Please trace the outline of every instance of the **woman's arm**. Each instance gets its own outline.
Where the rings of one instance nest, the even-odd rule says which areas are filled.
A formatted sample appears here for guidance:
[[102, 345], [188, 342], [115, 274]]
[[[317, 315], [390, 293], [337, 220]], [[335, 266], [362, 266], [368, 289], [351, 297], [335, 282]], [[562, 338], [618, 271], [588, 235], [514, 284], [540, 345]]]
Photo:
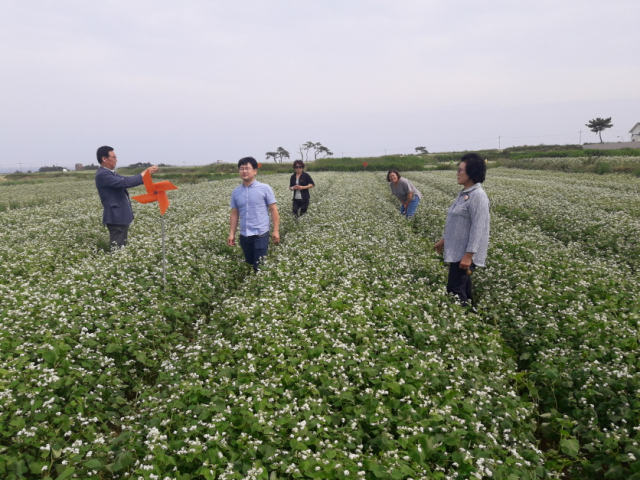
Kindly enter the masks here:
[[304, 178], [307, 185], [299, 188], [307, 190], [312, 188], [315, 186], [312, 179], [310, 175], [305, 172], [304, 173]]
[[434, 245], [433, 247], [436, 252], [441, 255], [443, 253], [444, 243], [444, 238], [443, 238], [435, 244]]
[[473, 260], [473, 257], [474, 253], [466, 252], [459, 264], [459, 268], [465, 270], [469, 269]]
[[404, 203], [406, 208], [408, 208], [408, 206], [412, 200], [413, 198], [413, 193], [410, 189], [409, 192], [407, 194], [407, 199], [405, 203]]

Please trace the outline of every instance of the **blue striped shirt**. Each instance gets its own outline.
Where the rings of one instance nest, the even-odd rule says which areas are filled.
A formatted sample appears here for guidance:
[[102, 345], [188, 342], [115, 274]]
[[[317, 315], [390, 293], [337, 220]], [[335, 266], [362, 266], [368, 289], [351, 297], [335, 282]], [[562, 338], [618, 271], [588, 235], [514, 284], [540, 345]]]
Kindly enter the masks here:
[[448, 211], [444, 234], [444, 261], [452, 263], [461, 261], [465, 253], [473, 253], [473, 263], [477, 266], [485, 266], [486, 256], [488, 245], [490, 225], [489, 200], [480, 182], [467, 189], [462, 190]]
[[240, 234], [246, 236], [261, 235], [270, 231], [270, 220], [268, 206], [277, 202], [273, 192], [270, 186], [254, 180], [248, 187], [242, 184], [234, 189], [231, 196], [231, 207], [238, 210], [240, 218]]

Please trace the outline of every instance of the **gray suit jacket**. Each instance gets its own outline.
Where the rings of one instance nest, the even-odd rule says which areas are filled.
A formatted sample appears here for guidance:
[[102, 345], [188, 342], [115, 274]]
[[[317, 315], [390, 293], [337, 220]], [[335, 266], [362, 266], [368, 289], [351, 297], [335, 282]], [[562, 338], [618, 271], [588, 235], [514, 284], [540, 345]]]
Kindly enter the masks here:
[[143, 184], [142, 174], [140, 174], [128, 177], [124, 177], [115, 172], [104, 167], [100, 167], [97, 171], [95, 177], [96, 186], [103, 206], [103, 224], [128, 225], [132, 223], [134, 217], [127, 189]]

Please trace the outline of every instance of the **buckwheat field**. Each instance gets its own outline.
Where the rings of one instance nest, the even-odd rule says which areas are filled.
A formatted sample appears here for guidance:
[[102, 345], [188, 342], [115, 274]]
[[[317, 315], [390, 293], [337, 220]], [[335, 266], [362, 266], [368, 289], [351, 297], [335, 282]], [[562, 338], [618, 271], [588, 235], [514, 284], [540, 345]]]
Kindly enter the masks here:
[[487, 266], [473, 273], [478, 305], [470, 312], [445, 295], [447, 269], [431, 248], [442, 233], [448, 207], [459, 190], [452, 170], [404, 173], [424, 195], [412, 222], [400, 216], [383, 173], [315, 173], [309, 213], [296, 221], [290, 215], [289, 175], [260, 175], [258, 179], [272, 186], [280, 206], [282, 244], [270, 247], [268, 259], [257, 275], [245, 264], [240, 247], [227, 247], [230, 195], [239, 179], [184, 185], [168, 195], [172, 203], [167, 213], [167, 284], [162, 283], [161, 225], [157, 204], [133, 205], [136, 216], [126, 249], [108, 252], [99, 199], [92, 181], [61, 182], [49, 185], [15, 185], [0, 187], [0, 204], [13, 206], [0, 213], [0, 478], [185, 480], [190, 479], [462, 479], [609, 478], [640, 479], [640, 352], [638, 348], [640, 241], [640, 179], [629, 176], [490, 169], [484, 187], [491, 201], [491, 235]]

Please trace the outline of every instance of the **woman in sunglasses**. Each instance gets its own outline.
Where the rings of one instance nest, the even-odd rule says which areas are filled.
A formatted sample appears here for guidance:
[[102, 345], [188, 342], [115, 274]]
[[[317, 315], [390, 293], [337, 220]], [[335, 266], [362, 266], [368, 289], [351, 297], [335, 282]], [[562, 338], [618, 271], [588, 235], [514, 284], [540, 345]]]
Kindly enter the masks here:
[[315, 186], [313, 181], [310, 175], [304, 171], [304, 164], [302, 160], [295, 160], [293, 164], [294, 172], [290, 179], [290, 185], [289, 189], [294, 192], [293, 201], [293, 206], [292, 211], [294, 216], [297, 217], [306, 213], [308, 208], [310, 196], [309, 190]]

